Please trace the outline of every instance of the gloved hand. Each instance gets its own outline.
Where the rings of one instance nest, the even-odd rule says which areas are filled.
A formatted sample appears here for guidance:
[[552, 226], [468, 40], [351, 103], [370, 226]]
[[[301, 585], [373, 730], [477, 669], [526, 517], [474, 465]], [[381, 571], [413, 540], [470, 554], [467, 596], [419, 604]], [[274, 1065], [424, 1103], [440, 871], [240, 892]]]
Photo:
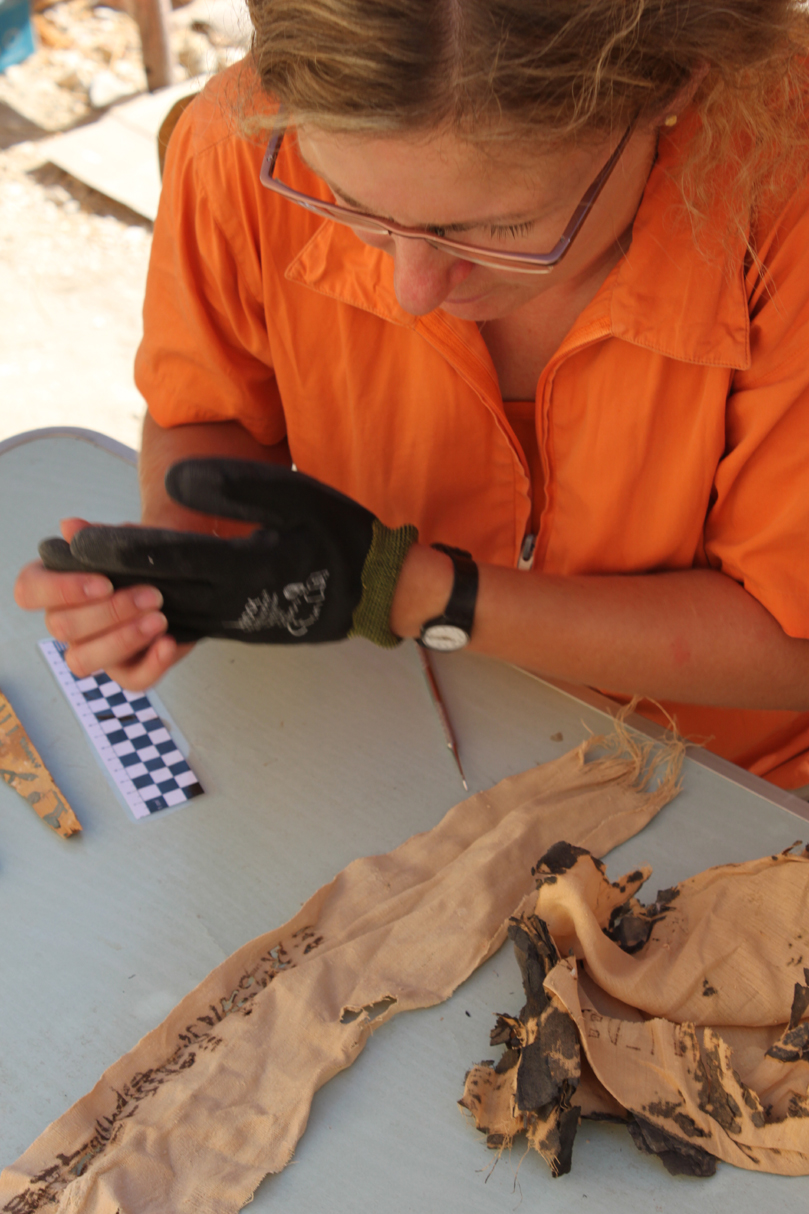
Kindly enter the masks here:
[[69, 545], [60, 538], [45, 539], [38, 549], [46, 568], [57, 571], [91, 571], [108, 575], [116, 589], [147, 582], [161, 590], [170, 632], [179, 643], [210, 636], [266, 643], [327, 642], [359, 634], [386, 648], [399, 642], [388, 623], [396, 583], [407, 553], [419, 534], [414, 526], [388, 529], [369, 511], [341, 493], [305, 475], [280, 466], [243, 460], [209, 458], [186, 460], [170, 467], [166, 475], [166, 491], [179, 504], [211, 514], [258, 523], [260, 528], [245, 538], [223, 539], [211, 535], [141, 527], [87, 527], [76, 534]]

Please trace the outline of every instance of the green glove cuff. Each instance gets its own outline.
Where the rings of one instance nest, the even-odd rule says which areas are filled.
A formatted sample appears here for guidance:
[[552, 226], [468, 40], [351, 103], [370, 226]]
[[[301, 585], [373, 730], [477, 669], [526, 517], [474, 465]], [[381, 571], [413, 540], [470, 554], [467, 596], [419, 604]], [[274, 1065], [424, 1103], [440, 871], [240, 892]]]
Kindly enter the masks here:
[[353, 613], [349, 637], [361, 636], [384, 648], [395, 648], [402, 640], [390, 630], [389, 618], [396, 585], [406, 557], [411, 547], [418, 539], [418, 529], [411, 524], [394, 529], [387, 528], [377, 518], [372, 523], [372, 542], [365, 559], [361, 576], [363, 591], [361, 599]]

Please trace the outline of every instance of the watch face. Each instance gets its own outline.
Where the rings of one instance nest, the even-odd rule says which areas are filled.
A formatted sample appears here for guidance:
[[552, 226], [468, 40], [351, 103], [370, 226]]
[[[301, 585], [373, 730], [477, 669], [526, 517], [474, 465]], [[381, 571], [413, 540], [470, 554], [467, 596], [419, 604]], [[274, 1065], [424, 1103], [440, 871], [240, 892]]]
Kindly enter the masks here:
[[469, 634], [463, 629], [453, 624], [434, 624], [425, 627], [422, 631], [420, 639], [423, 645], [432, 650], [449, 652], [463, 648], [469, 641]]

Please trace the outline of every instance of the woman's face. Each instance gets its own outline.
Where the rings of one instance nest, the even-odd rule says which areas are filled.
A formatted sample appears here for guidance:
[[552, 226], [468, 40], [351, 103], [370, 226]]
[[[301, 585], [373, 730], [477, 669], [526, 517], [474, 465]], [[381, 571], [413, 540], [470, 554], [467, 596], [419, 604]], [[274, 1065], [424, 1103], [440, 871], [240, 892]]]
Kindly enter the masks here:
[[525, 144], [505, 143], [484, 151], [447, 133], [419, 139], [397, 135], [336, 134], [309, 127], [298, 131], [299, 146], [308, 165], [330, 186], [338, 202], [408, 227], [425, 229], [425, 241], [358, 233], [359, 238], [393, 256], [395, 294], [404, 311], [420, 316], [438, 308], [469, 321], [495, 320], [519, 309], [542, 293], [564, 284], [572, 291], [613, 263], [627, 240], [655, 154], [655, 134], [652, 130], [634, 132], [565, 259], [547, 275], [527, 275], [484, 267], [429, 245], [429, 230], [442, 229], [447, 236], [475, 245], [524, 252], [546, 252], [555, 246], [581, 198], [614, 149], [620, 136], [559, 151], [537, 150]]

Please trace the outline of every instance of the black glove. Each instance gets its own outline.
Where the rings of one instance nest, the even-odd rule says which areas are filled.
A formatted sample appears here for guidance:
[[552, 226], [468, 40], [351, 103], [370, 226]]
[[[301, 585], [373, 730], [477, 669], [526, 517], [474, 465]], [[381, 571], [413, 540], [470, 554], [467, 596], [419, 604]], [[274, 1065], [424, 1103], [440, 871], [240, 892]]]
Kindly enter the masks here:
[[213, 458], [185, 460], [168, 469], [165, 483], [169, 495], [180, 504], [209, 514], [259, 523], [261, 528], [245, 538], [224, 539], [205, 534], [139, 527], [88, 527], [77, 533], [70, 544], [59, 538], [44, 539], [38, 550], [48, 570], [105, 573], [116, 588], [147, 583], [161, 590], [170, 633], [181, 643], [209, 636], [268, 643], [325, 642], [359, 634], [387, 648], [399, 643], [388, 622], [396, 582], [409, 549], [419, 535], [412, 525], [389, 530], [365, 508], [337, 491], [301, 473], [267, 463]]

